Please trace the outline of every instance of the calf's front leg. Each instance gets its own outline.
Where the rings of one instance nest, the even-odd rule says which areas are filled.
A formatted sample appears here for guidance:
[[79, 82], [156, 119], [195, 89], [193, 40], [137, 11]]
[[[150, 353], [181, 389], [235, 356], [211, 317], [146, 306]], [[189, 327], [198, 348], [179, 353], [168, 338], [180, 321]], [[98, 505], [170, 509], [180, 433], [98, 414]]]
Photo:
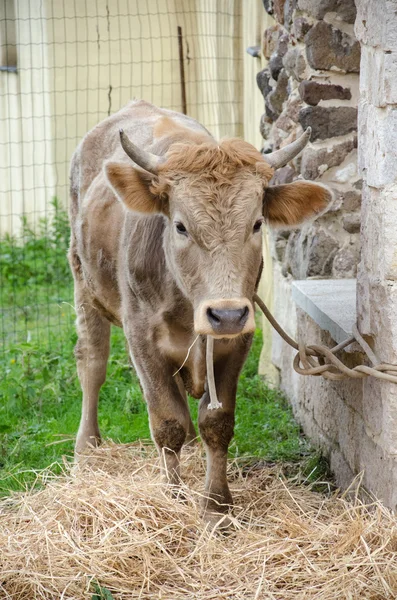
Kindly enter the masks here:
[[173, 376], [174, 366], [161, 356], [156, 348], [147, 338], [147, 331], [141, 334], [130, 330], [127, 335], [132, 360], [140, 381], [148, 408], [150, 427], [152, 438], [156, 445], [159, 453], [167, 481], [172, 484], [178, 484], [180, 480], [180, 452], [187, 435], [193, 426], [191, 420], [187, 403], [179, 388], [177, 380]]
[[236, 348], [228, 355], [223, 357], [215, 362], [214, 367], [215, 380], [218, 398], [222, 404], [222, 408], [213, 410], [208, 408], [210, 400], [208, 391], [201, 397], [199, 409], [199, 426], [200, 434], [206, 449], [207, 461], [204, 508], [205, 514], [208, 518], [217, 513], [224, 513], [228, 511], [233, 502], [227, 480], [227, 465], [228, 447], [234, 432], [236, 394], [239, 375], [249, 349], [251, 339], [246, 336], [241, 340], [236, 341]]

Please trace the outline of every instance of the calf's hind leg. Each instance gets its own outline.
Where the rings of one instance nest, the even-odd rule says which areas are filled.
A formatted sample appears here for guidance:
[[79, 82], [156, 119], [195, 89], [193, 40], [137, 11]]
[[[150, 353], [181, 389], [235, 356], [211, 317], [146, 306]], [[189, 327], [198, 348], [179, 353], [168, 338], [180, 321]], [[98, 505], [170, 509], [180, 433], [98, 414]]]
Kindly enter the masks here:
[[93, 307], [90, 298], [86, 298], [76, 290], [75, 299], [77, 315], [76, 323], [78, 339], [75, 349], [75, 354], [77, 362], [77, 370], [83, 394], [81, 419], [76, 441], [75, 450], [76, 456], [89, 446], [97, 446], [100, 442], [100, 434], [98, 422], [98, 402], [100, 389], [106, 378], [106, 370], [110, 346], [110, 322], [100, 314], [97, 309]]

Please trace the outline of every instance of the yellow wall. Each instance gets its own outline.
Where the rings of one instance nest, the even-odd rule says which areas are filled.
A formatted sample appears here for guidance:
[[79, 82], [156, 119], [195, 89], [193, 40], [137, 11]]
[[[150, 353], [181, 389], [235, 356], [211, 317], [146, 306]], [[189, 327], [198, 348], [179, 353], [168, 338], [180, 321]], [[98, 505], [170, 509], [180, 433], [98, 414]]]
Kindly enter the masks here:
[[[46, 41], [46, 32], [45, 9], [40, 0], [15, 0], [18, 73], [0, 71], [0, 236], [7, 232], [16, 233], [19, 228], [21, 214], [37, 219], [46, 215], [51, 197], [55, 192], [53, 172], [53, 150], [50, 111], [50, 93], [48, 77], [48, 49]], [[1, 42], [3, 50], [6, 40], [2, 36]]]

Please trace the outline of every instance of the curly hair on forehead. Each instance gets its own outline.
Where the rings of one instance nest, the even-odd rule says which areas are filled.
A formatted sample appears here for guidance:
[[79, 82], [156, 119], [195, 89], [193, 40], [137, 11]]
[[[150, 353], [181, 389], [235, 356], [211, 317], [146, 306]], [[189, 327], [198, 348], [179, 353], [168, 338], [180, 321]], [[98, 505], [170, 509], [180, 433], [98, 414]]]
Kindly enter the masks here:
[[167, 152], [166, 161], [160, 168], [160, 173], [171, 179], [179, 176], [183, 173], [200, 174], [210, 177], [232, 177], [236, 169], [244, 167], [251, 168], [252, 172], [256, 173], [262, 178], [270, 180], [273, 174], [273, 169], [264, 159], [262, 155], [250, 144], [238, 138], [224, 138], [219, 143], [212, 141], [203, 143], [179, 142], [172, 145]]

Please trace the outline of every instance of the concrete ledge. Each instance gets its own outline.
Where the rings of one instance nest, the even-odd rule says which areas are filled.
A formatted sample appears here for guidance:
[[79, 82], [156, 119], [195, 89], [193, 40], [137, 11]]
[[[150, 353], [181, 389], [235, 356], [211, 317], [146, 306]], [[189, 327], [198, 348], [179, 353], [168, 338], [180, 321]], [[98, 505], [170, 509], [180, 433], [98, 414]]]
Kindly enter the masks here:
[[310, 280], [294, 281], [292, 284], [292, 297], [296, 304], [303, 310], [323, 329], [329, 332], [332, 337], [338, 344], [351, 336], [352, 331], [352, 327], [356, 322], [356, 279], [344, 279], [330, 280], [322, 279], [315, 280]]

